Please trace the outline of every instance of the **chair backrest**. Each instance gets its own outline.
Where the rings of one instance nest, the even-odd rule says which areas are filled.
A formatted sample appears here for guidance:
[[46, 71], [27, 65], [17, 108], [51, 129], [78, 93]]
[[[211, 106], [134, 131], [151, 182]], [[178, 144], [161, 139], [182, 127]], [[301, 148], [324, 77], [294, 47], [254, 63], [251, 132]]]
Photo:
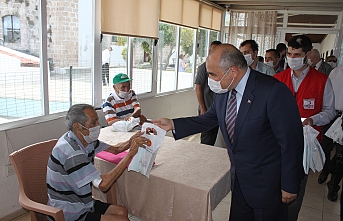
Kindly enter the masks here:
[[[51, 154], [52, 150], [55, 145], [57, 141], [56, 139], [47, 141], [31, 145], [23, 148], [10, 154], [10, 158], [16, 172], [19, 182], [20, 194], [23, 194], [33, 201], [46, 205], [48, 199], [47, 192], [46, 176], [47, 170], [47, 165], [48, 159]], [[19, 203], [23, 206], [21, 202]]]

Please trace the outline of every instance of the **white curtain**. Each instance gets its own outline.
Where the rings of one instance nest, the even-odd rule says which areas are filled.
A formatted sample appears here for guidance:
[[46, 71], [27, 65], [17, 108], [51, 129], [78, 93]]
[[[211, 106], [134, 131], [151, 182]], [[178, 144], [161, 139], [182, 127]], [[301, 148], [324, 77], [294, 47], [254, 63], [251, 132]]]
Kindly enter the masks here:
[[251, 11], [247, 12], [239, 11], [230, 11], [230, 20], [228, 34], [228, 43], [232, 44], [239, 48], [239, 46], [243, 41], [252, 39], [256, 41], [259, 46], [259, 55], [264, 56], [266, 50], [271, 49], [276, 47], [275, 43], [276, 39], [277, 13], [276, 11]]

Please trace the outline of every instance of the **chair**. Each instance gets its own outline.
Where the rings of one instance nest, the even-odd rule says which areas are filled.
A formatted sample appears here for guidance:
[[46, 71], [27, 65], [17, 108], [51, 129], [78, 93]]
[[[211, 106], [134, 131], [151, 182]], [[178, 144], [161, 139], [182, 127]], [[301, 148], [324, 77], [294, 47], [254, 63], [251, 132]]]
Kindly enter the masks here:
[[64, 221], [63, 211], [60, 209], [46, 205], [48, 200], [46, 179], [47, 165], [48, 159], [57, 141], [56, 139], [47, 141], [31, 145], [23, 148], [10, 154], [10, 159], [13, 165], [19, 181], [19, 202], [22, 207], [30, 211], [31, 219], [32, 221], [47, 220], [46, 215], [52, 216], [57, 221]]

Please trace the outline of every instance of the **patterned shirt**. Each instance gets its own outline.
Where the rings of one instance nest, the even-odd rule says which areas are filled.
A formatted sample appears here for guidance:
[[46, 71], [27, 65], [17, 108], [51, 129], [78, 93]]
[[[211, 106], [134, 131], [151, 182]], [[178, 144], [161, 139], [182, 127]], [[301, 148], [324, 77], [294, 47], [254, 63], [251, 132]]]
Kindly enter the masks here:
[[94, 166], [94, 158], [97, 153], [108, 148], [109, 145], [97, 140], [84, 148], [82, 144], [72, 131], [68, 131], [57, 142], [48, 161], [46, 183], [47, 181], [48, 193], [48, 205], [62, 209], [66, 221], [73, 220], [84, 220], [88, 212], [93, 211], [94, 200], [92, 198], [92, 181], [95, 179], [100, 177], [100, 174]]
[[119, 97], [116, 92], [112, 92], [108, 97], [106, 101], [103, 103], [102, 107], [105, 117], [106, 121], [109, 122], [116, 119], [123, 119], [128, 117], [134, 112], [134, 108], [139, 107], [140, 107], [140, 105], [137, 99], [137, 97], [134, 91], [132, 90], [131, 90], [129, 95], [125, 98], [124, 99]]

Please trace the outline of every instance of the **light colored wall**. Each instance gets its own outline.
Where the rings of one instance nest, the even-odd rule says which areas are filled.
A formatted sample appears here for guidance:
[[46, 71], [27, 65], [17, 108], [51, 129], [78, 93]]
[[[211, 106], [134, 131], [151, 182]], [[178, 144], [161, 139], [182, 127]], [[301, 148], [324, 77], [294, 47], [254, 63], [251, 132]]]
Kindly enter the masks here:
[[321, 54], [321, 44], [317, 43], [313, 43], [313, 45], [312, 43], [313, 49], [317, 49]]
[[328, 57], [330, 54], [332, 49], [334, 49], [335, 39], [336, 41], [336, 35], [334, 34], [328, 34], [322, 42], [321, 45], [321, 49], [319, 51], [322, 53], [326, 54], [326, 51], [328, 51]]
[[[9, 160], [8, 156], [13, 150], [17, 150], [27, 145], [45, 140], [56, 138], [59, 138], [67, 129], [64, 123], [64, 116], [59, 117], [59, 118], [36, 124], [2, 131], [0, 131], [0, 151], [1, 149], [0, 159], [0, 220], [18, 212], [21, 208], [18, 202], [18, 183], [17, 178], [15, 175], [7, 177], [5, 169], [7, 164], [9, 164]], [[153, 98], [140, 99], [140, 104], [145, 115], [149, 118], [153, 119], [163, 117], [173, 118], [178, 117], [196, 115], [197, 113], [197, 101], [194, 89], [187, 91], [181, 92], [174, 94], [166, 95]]]
[[12, 152], [21, 148], [28, 145], [38, 142], [55, 138], [59, 138], [66, 130], [66, 127], [64, 123], [64, 117], [61, 116], [51, 120], [26, 126], [19, 127], [2, 131], [0, 131], [0, 149], [2, 154], [0, 154], [0, 199], [0, 219], [10, 214], [14, 213], [21, 208], [18, 202], [18, 183], [16, 175], [6, 177], [6, 165], [10, 163], [8, 155]]

